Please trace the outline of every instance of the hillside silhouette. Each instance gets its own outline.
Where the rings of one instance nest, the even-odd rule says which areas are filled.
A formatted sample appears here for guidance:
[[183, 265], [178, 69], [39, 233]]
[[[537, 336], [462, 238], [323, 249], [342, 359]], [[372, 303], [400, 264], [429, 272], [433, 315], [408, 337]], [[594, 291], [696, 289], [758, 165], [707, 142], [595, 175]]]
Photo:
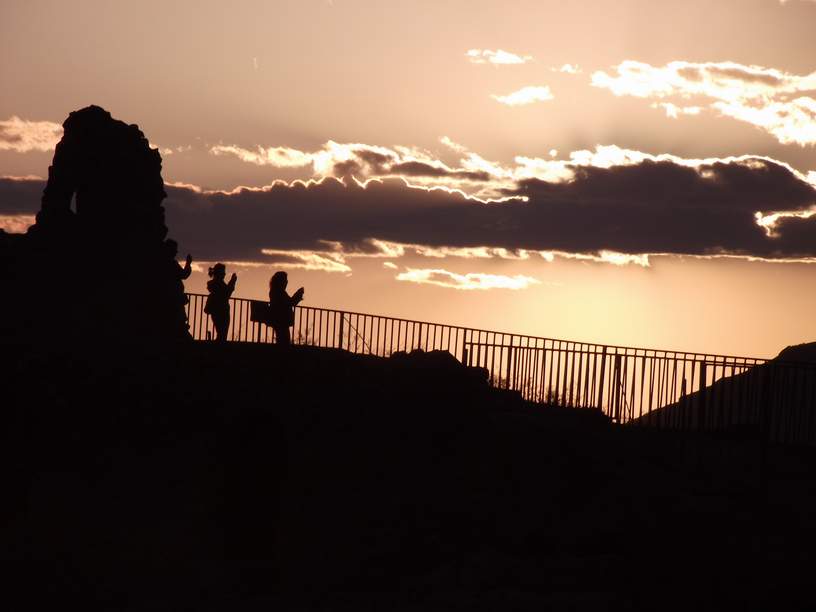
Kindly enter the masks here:
[[5, 483], [0, 534], [7, 566], [7, 599], [18, 609], [229, 610], [486, 610], [783, 609], [816, 603], [809, 573], [816, 556], [816, 500], [813, 477], [816, 458], [811, 448], [766, 446], [758, 438], [678, 433], [612, 425], [600, 411], [527, 403], [517, 393], [490, 387], [485, 369], [464, 366], [445, 351], [398, 353], [385, 358], [326, 348], [190, 341], [183, 320], [183, 294], [162, 217], [161, 159], [137, 128], [114, 120], [98, 106], [71, 113], [55, 156], [37, 223], [24, 237], [0, 233], [0, 268], [16, 289], [2, 304], [2, 445]]
[[[724, 375], [726, 367], [720, 366], [721, 378], [702, 388], [682, 396], [676, 402], [654, 409], [651, 413], [635, 419], [636, 424], [692, 430], [702, 430], [729, 432], [736, 435], [752, 435], [760, 439], [780, 443], [806, 444], [813, 445], [812, 428], [812, 414], [813, 398], [816, 391], [816, 343], [805, 343], [787, 347], [774, 358], [739, 373]], [[708, 365], [716, 371], [718, 365], [714, 362]]]

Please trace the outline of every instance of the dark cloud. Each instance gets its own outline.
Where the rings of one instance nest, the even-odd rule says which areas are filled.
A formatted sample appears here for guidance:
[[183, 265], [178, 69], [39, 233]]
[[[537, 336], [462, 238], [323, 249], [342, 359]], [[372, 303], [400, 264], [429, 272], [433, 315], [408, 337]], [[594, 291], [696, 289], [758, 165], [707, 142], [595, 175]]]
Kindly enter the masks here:
[[463, 180], [477, 182], [491, 181], [491, 175], [484, 171], [472, 171], [460, 169], [453, 169], [437, 164], [414, 160], [408, 161], [399, 161], [395, 157], [369, 150], [362, 149], [354, 151], [354, 158], [336, 162], [332, 166], [332, 173], [334, 177], [342, 178], [354, 176], [358, 178], [399, 176], [423, 178]]
[[[567, 183], [528, 179], [505, 191], [507, 196], [524, 196], [529, 200], [483, 203], [443, 189], [428, 190], [407, 187], [402, 180], [371, 181], [364, 187], [351, 180], [326, 179], [319, 183], [276, 184], [262, 190], [241, 189], [234, 192], [201, 192], [185, 187], [167, 185], [167, 224], [182, 249], [201, 259], [264, 261], [262, 249], [330, 251], [327, 242], [337, 242], [360, 253], [371, 251], [368, 239], [432, 246], [464, 247], [487, 246], [510, 249], [551, 250], [588, 253], [606, 249], [624, 253], [739, 254], [767, 257], [816, 257], [816, 219], [781, 218], [772, 239], [755, 223], [755, 211], [804, 211], [816, 203], [816, 189], [785, 166], [760, 158], [728, 162], [714, 162], [694, 168], [671, 161], [651, 161], [608, 168], [585, 166], [575, 168], [575, 178]], [[32, 213], [38, 209], [42, 183], [0, 180], [0, 214]]]
[[786, 220], [779, 226], [777, 238], [769, 238], [755, 222], [755, 211], [804, 210], [816, 203], [816, 190], [786, 167], [760, 158], [741, 162], [718, 162], [694, 168], [667, 161], [647, 161], [634, 165], [607, 168], [579, 167], [573, 180], [559, 184], [530, 178], [505, 194], [528, 197], [528, 202], [480, 203], [443, 190], [411, 189], [398, 180], [371, 182], [364, 188], [349, 180], [346, 185], [329, 178], [318, 184], [286, 186], [279, 184], [265, 191], [242, 191], [232, 194], [197, 194], [186, 189], [168, 188], [168, 223], [181, 242], [206, 252], [206, 257], [257, 258], [261, 248], [325, 249], [324, 240], [360, 245], [370, 238], [402, 243], [457, 247], [490, 246], [519, 249], [591, 252], [606, 249], [629, 253], [664, 252], [687, 254], [737, 253], [761, 256], [816, 256], [816, 241], [807, 239], [807, 227], [816, 226], [816, 220]]
[[21, 179], [0, 177], [0, 215], [34, 214], [39, 211], [41, 197], [45, 183], [40, 179]]
[[333, 175], [341, 178], [357, 176], [362, 177], [365, 172], [363, 166], [355, 160], [351, 159], [345, 161], [333, 163], [332, 170]]
[[417, 161], [409, 161], [392, 165], [388, 172], [393, 175], [410, 176], [419, 176], [439, 178], [445, 177], [475, 181], [488, 181], [492, 177], [486, 172], [479, 172], [459, 170], [452, 170]]
[[386, 172], [385, 168], [387, 164], [392, 163], [396, 160], [396, 156], [366, 149], [357, 149], [354, 152], [357, 157], [370, 166], [372, 174], [382, 174]]

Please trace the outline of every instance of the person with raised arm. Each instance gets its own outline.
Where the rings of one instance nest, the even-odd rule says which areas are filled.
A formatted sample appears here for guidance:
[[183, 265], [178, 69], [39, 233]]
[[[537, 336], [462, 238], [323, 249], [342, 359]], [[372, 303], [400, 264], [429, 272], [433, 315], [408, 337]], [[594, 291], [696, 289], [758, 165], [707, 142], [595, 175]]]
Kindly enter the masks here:
[[204, 310], [212, 319], [216, 332], [216, 341], [226, 342], [230, 319], [230, 310], [229, 299], [234, 291], [237, 279], [237, 275], [233, 272], [229, 282], [225, 282], [226, 271], [224, 263], [216, 263], [213, 267], [209, 268], [208, 273], [210, 277], [207, 286], [209, 293]]
[[294, 324], [294, 307], [303, 300], [304, 288], [299, 288], [291, 297], [285, 292], [288, 284], [288, 277], [286, 272], [278, 271], [270, 278], [269, 305], [269, 324], [274, 328], [277, 344], [287, 346], [291, 344], [291, 340], [289, 328]]

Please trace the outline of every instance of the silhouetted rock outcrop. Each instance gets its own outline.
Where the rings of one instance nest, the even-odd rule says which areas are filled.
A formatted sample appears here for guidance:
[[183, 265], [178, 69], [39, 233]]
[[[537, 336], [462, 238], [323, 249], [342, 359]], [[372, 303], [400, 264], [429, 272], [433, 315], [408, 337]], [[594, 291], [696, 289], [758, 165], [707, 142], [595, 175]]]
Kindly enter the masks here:
[[184, 290], [174, 259], [173, 242], [165, 240], [167, 235], [162, 200], [166, 197], [161, 174], [161, 157], [157, 149], [152, 149], [139, 127], [116, 120], [103, 108], [92, 106], [71, 113], [63, 125], [64, 134], [56, 149], [36, 223], [25, 236], [0, 235], [0, 270], [10, 290], [0, 309], [0, 330], [6, 338], [20, 342], [149, 341], [187, 337], [184, 309]]

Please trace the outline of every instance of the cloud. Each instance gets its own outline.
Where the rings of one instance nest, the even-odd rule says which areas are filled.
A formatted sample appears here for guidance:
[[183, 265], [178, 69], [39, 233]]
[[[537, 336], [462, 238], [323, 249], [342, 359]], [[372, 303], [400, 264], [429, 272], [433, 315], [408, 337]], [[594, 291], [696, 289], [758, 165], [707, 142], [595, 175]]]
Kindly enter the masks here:
[[528, 105], [533, 103], [546, 101], [555, 99], [548, 86], [528, 86], [506, 95], [491, 95], [492, 98], [505, 105], [512, 106]]
[[473, 290], [506, 289], [516, 290], [525, 289], [541, 282], [536, 279], [521, 275], [509, 276], [479, 273], [460, 274], [441, 269], [419, 269], [410, 268], [396, 276], [396, 280], [423, 284], [427, 284], [460, 290]]
[[28, 228], [35, 223], [35, 215], [4, 215], [0, 214], [0, 229], [10, 233], [25, 233]]
[[20, 153], [35, 151], [45, 152], [53, 150], [62, 136], [63, 127], [59, 124], [47, 121], [28, 121], [12, 115], [8, 120], [0, 120], [0, 150], [9, 150]]
[[217, 145], [210, 148], [210, 153], [217, 156], [222, 155], [233, 155], [246, 162], [261, 166], [268, 165], [280, 168], [289, 168], [309, 166], [314, 162], [311, 154], [287, 147], [274, 147], [264, 148], [259, 146], [254, 150], [249, 150], [233, 145]]
[[552, 71], [575, 75], [581, 73], [582, 71], [578, 65], [574, 64], [566, 63], [559, 67], [555, 67], [551, 69]]
[[702, 105], [689, 105], [688, 101], [693, 98], [721, 114], [753, 125], [766, 131], [783, 144], [795, 143], [801, 145], [816, 144], [816, 73], [800, 76], [771, 68], [727, 62], [714, 62], [702, 63], [675, 61], [661, 67], [631, 60], [627, 60], [616, 66], [612, 75], [602, 71], [594, 72], [591, 78], [593, 86], [607, 89], [616, 95], [660, 99], [672, 98], [683, 102], [679, 106], [670, 102], [658, 104], [671, 116], [676, 117], [678, 113], [697, 114]]
[[476, 64], [484, 64], [488, 63], [496, 65], [515, 65], [527, 63], [533, 60], [533, 56], [522, 56], [499, 49], [495, 51], [484, 49], [470, 49], [465, 54], [470, 62]]
[[764, 217], [779, 211], [806, 213], [816, 204], [816, 189], [799, 174], [779, 162], [753, 157], [698, 161], [655, 156], [610, 147], [606, 150], [574, 153], [575, 160], [567, 164], [572, 176], [568, 180], [518, 179], [505, 195], [527, 198], [497, 202], [482, 202], [453, 191], [410, 187], [402, 179], [339, 182], [336, 178], [288, 184], [279, 182], [262, 189], [241, 189], [230, 192], [196, 192], [190, 189], [168, 187], [167, 214], [169, 227], [185, 249], [219, 253], [218, 257], [236, 259], [264, 259], [263, 249], [342, 252], [344, 257], [377, 255], [394, 259], [409, 249], [424, 257], [487, 257], [526, 258], [530, 252], [548, 251], [588, 255], [598, 262], [648, 264], [643, 254], [664, 253], [707, 255], [726, 253], [763, 257], [816, 257], [816, 239], [807, 240], [807, 234], [816, 234], [816, 218], [778, 215], [774, 238], [757, 221], [757, 211]]
[[[0, 120], [0, 150], [7, 150], [19, 153], [25, 153], [33, 151], [44, 152], [53, 151], [63, 135], [62, 125], [48, 121], [34, 121], [24, 120], [17, 116], [13, 116], [6, 120]], [[193, 149], [191, 145], [172, 147], [166, 147], [153, 143], [149, 143], [150, 148], [158, 148], [163, 157], [181, 153], [187, 152]]]
[[271, 249], [261, 249], [261, 253], [265, 256], [265, 263], [282, 268], [313, 270], [347, 273], [352, 271], [346, 263], [342, 254], [327, 252], [292, 250], [287, 251]]
[[[526, 259], [537, 253], [546, 259], [568, 257], [613, 264], [648, 265], [648, 254], [715, 256], [724, 254], [781, 259], [816, 257], [816, 187], [810, 179], [784, 163], [766, 157], [687, 159], [608, 146], [573, 152], [561, 160], [523, 158], [514, 168], [497, 168], [501, 200], [481, 200], [453, 188], [408, 185], [409, 177], [360, 180], [352, 177], [288, 182], [278, 181], [261, 188], [240, 187], [229, 191], [211, 191], [188, 185], [167, 182], [166, 217], [171, 236], [198, 259], [277, 263], [344, 272], [354, 257], [378, 257], [393, 260], [410, 253], [423, 257]], [[0, 216], [31, 215], [37, 212], [44, 183], [40, 180], [0, 178]], [[347, 161], [386, 169], [410, 151], [378, 150], [372, 147], [358, 151]], [[458, 169], [490, 164], [467, 150]]]
[[24, 177], [0, 176], [0, 215], [9, 216], [32, 215], [39, 211], [41, 198], [45, 183], [44, 178], [33, 176]]
[[699, 115], [703, 109], [699, 106], [678, 106], [672, 103], [659, 102], [661, 103], [653, 103], [651, 108], [661, 108], [665, 110], [667, 117], [675, 119], [682, 115]]
[[158, 147], [162, 157], [166, 157], [172, 155], [184, 153], [188, 152], [192, 150], [192, 145], [183, 145], [185, 146], [169, 147]]
[[460, 144], [453, 141], [447, 136], [440, 137], [440, 142], [444, 145], [449, 148], [453, 151], [459, 153], [465, 153], [467, 150], [467, 148]]
[[443, 136], [440, 142], [461, 155], [458, 166], [451, 167], [426, 150], [402, 146], [387, 147], [358, 143], [338, 143], [330, 140], [317, 151], [307, 152], [281, 147], [257, 147], [253, 150], [231, 145], [221, 145], [211, 148], [210, 152], [215, 155], [233, 155], [248, 163], [281, 167], [295, 167], [311, 165], [314, 179], [330, 176], [340, 178], [354, 178], [362, 181], [372, 178], [404, 178], [412, 185], [457, 190], [483, 200], [500, 198], [499, 190], [509, 185], [506, 180], [511, 175], [510, 171], [471, 152]]

